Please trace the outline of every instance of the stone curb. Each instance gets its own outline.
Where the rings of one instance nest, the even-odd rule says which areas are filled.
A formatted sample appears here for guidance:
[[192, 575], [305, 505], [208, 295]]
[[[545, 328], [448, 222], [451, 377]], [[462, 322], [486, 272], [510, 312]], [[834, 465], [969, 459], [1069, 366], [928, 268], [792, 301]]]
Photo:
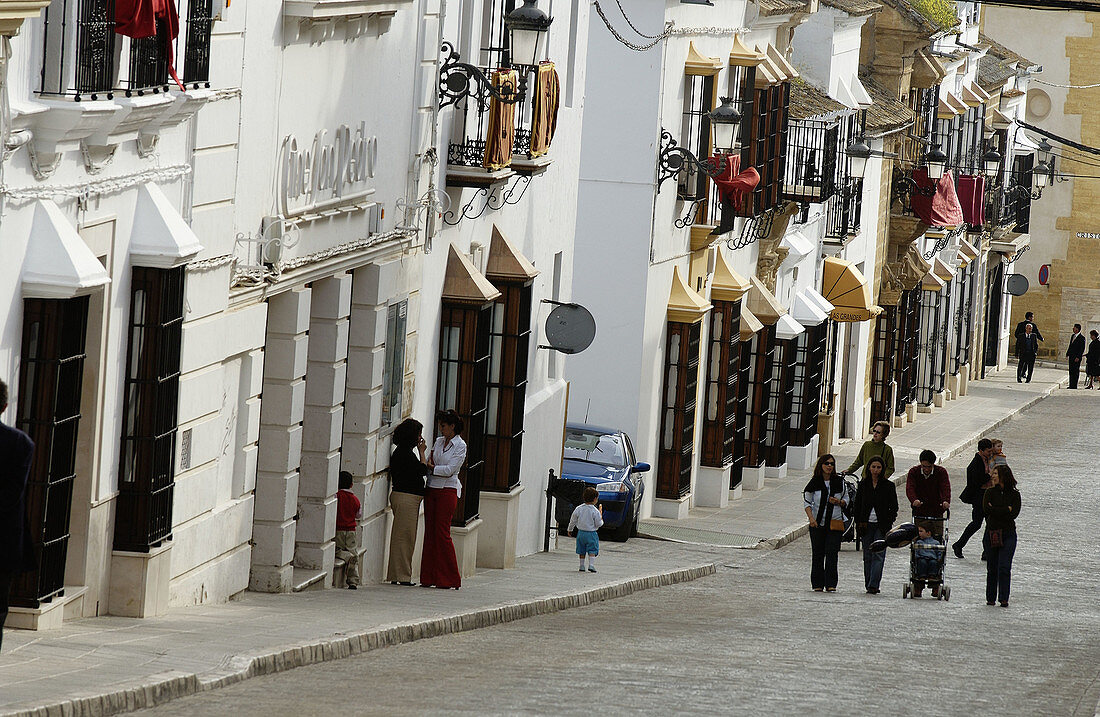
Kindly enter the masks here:
[[716, 573], [717, 563], [706, 564], [629, 579], [592, 589], [473, 610], [457, 615], [426, 619], [303, 643], [265, 653], [232, 657], [218, 668], [202, 673], [169, 672], [151, 676], [147, 684], [102, 694], [92, 694], [25, 710], [1, 713], [5, 717], [100, 717], [157, 706], [174, 699], [238, 683], [253, 677], [272, 674], [299, 667], [343, 658], [390, 646], [507, 623], [525, 618], [552, 613], [629, 595], [642, 590], [687, 582]]
[[[945, 455], [938, 455], [939, 462], [942, 463], [954, 457], [984, 436], [995, 430], [1018, 416], [1041, 401], [1051, 396], [1055, 391], [1068, 385], [1068, 376], [1048, 389], [1038, 394], [1008, 415], [980, 431], [975, 432], [967, 436]], [[770, 549], [778, 549], [807, 534], [808, 534], [808, 525], [804, 520], [788, 527], [782, 532], [772, 538], [763, 541], [756, 547]], [[891, 476], [891, 480], [897, 487], [904, 483], [906, 476], [902, 472]], [[1100, 717], [1100, 703], [1095, 716]]]

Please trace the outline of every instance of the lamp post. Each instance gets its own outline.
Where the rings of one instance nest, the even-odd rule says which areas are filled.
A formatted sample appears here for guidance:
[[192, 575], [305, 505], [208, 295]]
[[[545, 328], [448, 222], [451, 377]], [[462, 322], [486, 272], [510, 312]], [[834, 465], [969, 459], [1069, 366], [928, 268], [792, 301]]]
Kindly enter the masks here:
[[872, 154], [872, 150], [862, 138], [858, 138], [844, 150], [851, 161], [852, 175], [860, 178], [864, 178], [868, 161]]
[[999, 174], [1002, 157], [995, 149], [991, 149], [983, 155], [983, 167], [985, 175], [991, 179], [995, 177]]
[[707, 114], [711, 126], [714, 151], [721, 154], [732, 154], [737, 145], [737, 137], [741, 119], [741, 112], [734, 106], [732, 98], [724, 97], [720, 106]]
[[510, 61], [512, 65], [536, 66], [541, 58], [545, 38], [553, 19], [537, 8], [535, 0], [524, 0], [523, 5], [514, 9], [504, 17], [503, 22], [509, 34]]

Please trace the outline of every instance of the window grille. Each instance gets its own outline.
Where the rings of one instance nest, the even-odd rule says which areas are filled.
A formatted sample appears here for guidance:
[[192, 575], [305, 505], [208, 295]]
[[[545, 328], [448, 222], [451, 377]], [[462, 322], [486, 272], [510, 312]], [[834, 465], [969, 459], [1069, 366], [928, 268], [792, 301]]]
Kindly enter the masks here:
[[502, 296], [492, 305], [492, 314], [485, 442], [485, 468], [482, 489], [506, 493], [520, 483], [520, 463], [522, 451], [525, 400], [528, 377], [528, 362], [532, 299], [532, 287], [530, 281], [525, 284], [501, 282], [494, 277], [494, 283], [502, 290]]
[[986, 280], [986, 301], [984, 366], [997, 366], [999, 361], [1000, 327], [1004, 290], [1005, 271], [1003, 261], [993, 261], [988, 268]]
[[21, 369], [17, 424], [36, 444], [26, 491], [26, 515], [33, 548], [38, 564], [36, 569], [16, 577], [12, 587], [12, 605], [34, 608], [63, 594], [73, 490], [84, 364], [88, 297], [64, 300], [44, 299], [25, 299], [20, 365]]
[[211, 38], [213, 22], [213, 0], [188, 0], [188, 10], [183, 73], [182, 78], [184, 83], [193, 85], [196, 90], [201, 84], [209, 88], [211, 59]]
[[918, 285], [911, 290], [903, 293], [898, 312], [896, 361], [895, 372], [897, 388], [895, 411], [896, 415], [904, 415], [907, 405], [915, 401], [920, 340], [921, 298], [922, 288]]
[[773, 370], [773, 364], [776, 360], [776, 349], [774, 337], [774, 326], [764, 326], [754, 337], [751, 343], [751, 360], [748, 415], [748, 429], [744, 445], [744, 467], [758, 467], [765, 462], [766, 414], [771, 404], [771, 393], [779, 388]]
[[852, 175], [851, 162], [844, 149], [860, 135], [861, 115], [851, 114], [839, 124], [836, 140], [836, 152], [840, 158], [835, 164], [835, 176], [834, 180], [837, 190], [829, 200], [826, 212], [827, 213], [825, 237], [833, 239], [843, 240], [859, 231], [861, 222], [863, 187], [863, 179]]
[[770, 378], [771, 388], [768, 398], [767, 409], [763, 416], [765, 432], [765, 464], [770, 467], [777, 467], [786, 463], [786, 451], [789, 443], [794, 391], [794, 375], [797, 365], [797, 356], [795, 339], [777, 339], [770, 368]]
[[955, 352], [952, 359], [951, 375], [959, 375], [962, 366], [968, 363], [972, 344], [973, 326], [973, 303], [977, 287], [977, 281], [976, 262], [972, 262], [965, 267], [961, 268], [956, 282], [958, 286], [958, 294], [956, 314], [956, 329]]
[[946, 353], [946, 327], [944, 323], [946, 288], [936, 290], [923, 290], [921, 300], [921, 344], [919, 350], [916, 396], [917, 404], [928, 406], [932, 404], [935, 393], [943, 390]]
[[795, 367], [793, 375], [793, 398], [791, 422], [790, 445], [807, 446], [818, 431], [818, 417], [822, 409], [822, 397], [825, 391], [824, 381], [827, 350], [827, 338], [832, 320], [827, 320], [818, 325], [810, 327], [795, 339]]
[[738, 207], [723, 205], [721, 227], [732, 231], [734, 216], [755, 217], [775, 208], [781, 203], [786, 169], [788, 120], [790, 89], [789, 82], [782, 82], [775, 85], [754, 89], [751, 103], [742, 102], [741, 147], [740, 166], [742, 172], [750, 166], [755, 168], [760, 176], [760, 182], [751, 194], [747, 195]]
[[710, 341], [708, 353], [704, 411], [702, 426], [702, 442], [701, 463], [706, 466], [723, 467], [731, 465], [733, 461], [736, 428], [737, 384], [740, 362], [740, 301], [712, 300]]
[[828, 200], [835, 193], [840, 128], [837, 123], [808, 119], [790, 121], [788, 132], [788, 161], [785, 168], [782, 196], [785, 200], [803, 203], [820, 203]]
[[899, 307], [891, 305], [883, 307], [883, 313], [877, 317], [875, 327], [872, 370], [871, 399], [871, 411], [870, 420], [871, 424], [878, 421], [890, 421], [893, 414], [891, 399], [891, 389], [894, 383], [894, 375], [896, 340], [896, 326]]
[[132, 272], [127, 369], [124, 391], [123, 427], [114, 541], [114, 550], [147, 552], [171, 537], [181, 340], [183, 317], [184, 267], [163, 270], [136, 266]]
[[667, 328], [660, 442], [658, 451], [657, 498], [677, 500], [689, 493], [692, 468], [700, 334], [701, 323], [668, 322]]
[[739, 367], [736, 383], [736, 405], [734, 433], [734, 454], [731, 466], [730, 489], [736, 488], [741, 481], [749, 437], [750, 423], [749, 418], [753, 347], [755, 340], [755, 336], [748, 341], [741, 341], [739, 345]]
[[387, 307], [387, 332], [385, 350], [381, 418], [382, 425], [389, 426], [400, 418], [402, 413], [404, 369], [407, 323], [407, 300], [403, 300]]
[[[710, 124], [708, 113], [714, 109], [714, 76], [689, 75], [685, 77], [684, 92], [684, 102], [682, 111], [681, 146], [686, 147], [701, 161], [707, 160], [711, 153]], [[692, 201], [707, 199], [710, 178], [706, 175], [688, 164], [678, 177], [678, 196], [682, 199]], [[700, 214], [695, 223], [705, 223], [705, 212], [700, 209]]]
[[485, 469], [485, 433], [488, 408], [487, 401], [487, 388], [489, 375], [491, 328], [493, 305], [475, 306], [444, 302], [442, 308], [440, 348], [438, 364], [436, 410], [455, 409], [465, 424], [463, 436], [468, 448], [466, 464], [458, 475], [463, 489], [451, 524], [463, 527], [478, 517], [480, 492]]

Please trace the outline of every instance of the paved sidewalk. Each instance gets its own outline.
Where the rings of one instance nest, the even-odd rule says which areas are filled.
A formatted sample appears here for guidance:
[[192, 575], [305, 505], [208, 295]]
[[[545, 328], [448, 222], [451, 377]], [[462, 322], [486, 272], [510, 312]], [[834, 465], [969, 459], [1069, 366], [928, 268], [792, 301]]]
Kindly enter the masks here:
[[[894, 452], [896, 469], [894, 483], [903, 483], [907, 469], [917, 463], [920, 451], [927, 448], [935, 451], [941, 464], [960, 452], [974, 450], [977, 440], [1068, 383], [1065, 369], [1035, 368], [1032, 383], [1018, 384], [1015, 379], [1015, 369], [1013, 365], [1000, 372], [988, 374], [986, 379], [969, 383], [968, 395], [947, 403], [930, 414], [918, 413], [916, 421], [892, 430], [888, 440]], [[688, 518], [681, 520], [653, 518], [640, 521], [639, 532], [646, 536], [647, 529], [657, 525], [661, 538], [672, 528], [684, 529], [684, 540], [705, 543], [712, 538], [724, 542], [721, 536], [708, 536], [707, 532], [739, 536], [740, 547], [779, 547], [806, 533], [807, 525], [803, 511], [802, 490], [812, 471], [789, 471], [787, 478], [767, 478], [762, 491], [745, 491], [726, 508], [693, 508]], [[863, 441], [851, 440], [833, 449], [840, 469], [848, 467]], [[1013, 449], [1009, 444], [1004, 449], [1011, 463]]]
[[652, 541], [637, 540], [622, 544], [604, 544], [595, 574], [577, 572], [576, 556], [566, 548], [521, 559], [515, 569], [481, 571], [458, 591], [377, 585], [353, 591], [335, 589], [279, 595], [248, 593], [230, 603], [175, 610], [164, 618], [140, 619], [105, 617], [70, 622], [55, 632], [6, 631], [0, 662], [0, 715], [106, 715], [151, 706], [177, 697], [231, 684], [252, 677], [426, 638], [455, 633], [580, 606], [658, 586], [682, 582], [713, 574], [721, 554], [706, 549], [664, 544], [656, 551]]

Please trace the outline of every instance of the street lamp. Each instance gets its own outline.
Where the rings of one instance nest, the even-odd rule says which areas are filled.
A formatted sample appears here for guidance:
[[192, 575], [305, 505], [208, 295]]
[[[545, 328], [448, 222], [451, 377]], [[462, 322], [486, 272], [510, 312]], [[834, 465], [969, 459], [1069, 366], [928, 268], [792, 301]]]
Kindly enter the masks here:
[[872, 150], [862, 138], [857, 138], [854, 142], [845, 149], [845, 151], [851, 161], [852, 175], [861, 178], [865, 176], [866, 169], [868, 161], [872, 154]]
[[537, 65], [542, 55], [542, 46], [553, 19], [537, 8], [535, 0], [524, 0], [523, 4], [505, 16], [503, 21], [509, 33], [510, 64], [532, 66]]
[[1045, 137], [1038, 143], [1038, 148], [1040, 164], [1045, 164], [1049, 166], [1052, 152], [1052, 146]]
[[707, 114], [711, 125], [713, 144], [715, 152], [723, 154], [732, 154], [737, 144], [737, 135], [742, 115], [734, 105], [732, 98], [724, 97], [721, 105]]
[[947, 156], [939, 147], [935, 147], [927, 153], [926, 157], [927, 171], [928, 178], [934, 182], [938, 182], [943, 176], [946, 168]]
[[991, 149], [983, 155], [983, 162], [984, 172], [986, 176], [992, 178], [998, 175], [1000, 168], [1002, 157], [995, 149]]
[[1035, 187], [1041, 190], [1047, 186], [1049, 181], [1050, 175], [1052, 171], [1050, 166], [1044, 158], [1032, 171], [1033, 179]]

